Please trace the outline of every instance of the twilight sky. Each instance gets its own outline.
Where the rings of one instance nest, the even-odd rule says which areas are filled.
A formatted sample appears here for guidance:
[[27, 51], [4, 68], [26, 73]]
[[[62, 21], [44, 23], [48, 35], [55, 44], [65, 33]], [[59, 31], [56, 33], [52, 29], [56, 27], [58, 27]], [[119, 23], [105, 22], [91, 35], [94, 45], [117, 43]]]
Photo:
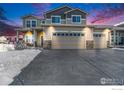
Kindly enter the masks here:
[[111, 25], [124, 21], [124, 4], [111, 4], [113, 3], [109, 4], [100, 4], [84, 3], [86, 4], [82, 3], [70, 3], [72, 4], [66, 3], [67, 4], [63, 3], [48, 3], [50, 4], [44, 3], [37, 3], [33, 4], [29, 3], [25, 4], [27, 3], [18, 3], [20, 4], [14, 3], [10, 3], [8, 4], [0, 4], [0, 8], [1, 6], [5, 11], [5, 16], [10, 20], [12, 24], [16, 24], [20, 25], [22, 24], [21, 19], [21, 17], [28, 14], [32, 14], [42, 17], [42, 16], [44, 12], [58, 7], [63, 5], [67, 5], [72, 7], [73, 8], [79, 8], [85, 11], [89, 14], [88, 17], [87, 22], [88, 20], [88, 24], [98, 24]]

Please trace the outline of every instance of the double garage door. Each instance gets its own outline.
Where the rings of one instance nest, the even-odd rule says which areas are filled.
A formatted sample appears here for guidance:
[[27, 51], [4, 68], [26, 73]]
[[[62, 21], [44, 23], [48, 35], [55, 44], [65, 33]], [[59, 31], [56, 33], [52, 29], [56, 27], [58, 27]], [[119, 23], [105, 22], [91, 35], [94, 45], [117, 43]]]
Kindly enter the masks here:
[[[86, 45], [85, 34], [82, 32], [78, 32], [74, 31], [76, 32], [54, 32], [52, 38], [52, 49], [86, 49]], [[96, 34], [93, 34], [94, 48], [107, 48], [107, 45], [106, 38], [105, 34], [98, 33], [94, 33]]]
[[84, 33], [80, 32], [54, 32], [52, 38], [52, 49], [84, 49], [85, 47], [85, 40]]

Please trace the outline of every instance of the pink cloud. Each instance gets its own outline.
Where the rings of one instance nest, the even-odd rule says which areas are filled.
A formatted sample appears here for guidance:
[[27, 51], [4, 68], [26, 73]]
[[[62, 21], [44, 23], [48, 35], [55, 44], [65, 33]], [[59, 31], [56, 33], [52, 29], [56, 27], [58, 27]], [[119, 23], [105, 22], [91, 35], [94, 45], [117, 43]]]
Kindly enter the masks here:
[[[88, 23], [93, 24], [109, 24], [107, 23], [112, 24], [114, 24], [112, 22], [114, 21], [111, 21], [116, 19], [117, 20], [120, 16], [124, 16], [124, 4], [120, 4], [116, 6], [114, 6], [111, 4], [109, 5], [104, 5], [104, 8], [102, 9], [97, 10], [95, 9], [90, 12], [91, 15], [89, 15], [88, 20], [89, 18]], [[95, 15], [92, 15], [93, 14]]]

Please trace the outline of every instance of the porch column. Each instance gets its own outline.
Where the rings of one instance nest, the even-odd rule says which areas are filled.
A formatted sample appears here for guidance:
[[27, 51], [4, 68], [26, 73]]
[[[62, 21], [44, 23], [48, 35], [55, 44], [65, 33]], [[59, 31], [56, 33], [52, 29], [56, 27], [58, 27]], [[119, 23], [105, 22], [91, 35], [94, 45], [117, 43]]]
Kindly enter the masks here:
[[35, 29], [34, 28], [33, 33], [34, 40], [32, 41], [34, 41], [33, 44], [35, 48], [36, 46], [36, 42], [37, 34]]
[[113, 33], [113, 42], [115, 48], [116, 42], [116, 30], [114, 28]]
[[20, 41], [19, 40], [19, 30], [16, 30], [16, 42]]
[[108, 37], [109, 45], [107, 46], [111, 46], [111, 32], [108, 32]]

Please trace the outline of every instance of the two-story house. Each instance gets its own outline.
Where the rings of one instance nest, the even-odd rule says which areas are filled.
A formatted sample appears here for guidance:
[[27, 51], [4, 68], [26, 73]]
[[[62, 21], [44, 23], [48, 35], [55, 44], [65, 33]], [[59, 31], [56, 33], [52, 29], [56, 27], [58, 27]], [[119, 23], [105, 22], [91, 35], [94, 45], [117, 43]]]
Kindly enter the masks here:
[[[87, 25], [87, 17], [88, 13], [82, 10], [77, 8], [75, 9], [68, 6], [63, 6], [53, 10], [45, 12], [44, 15], [44, 19], [40, 19], [35, 16], [31, 15], [25, 16], [21, 19], [23, 19], [23, 26], [22, 28], [17, 30], [17, 38], [18, 36], [18, 32], [20, 31], [25, 33], [24, 40], [27, 43], [29, 43], [35, 46], [40, 46], [45, 48], [60, 49], [82, 49], [101, 48], [106, 48], [110, 46], [112, 42], [111, 37], [111, 31], [113, 30], [113, 26], [105, 26], [91, 25]], [[114, 43], [116, 38], [114, 36]], [[18, 38], [17, 39], [18, 41]]]

